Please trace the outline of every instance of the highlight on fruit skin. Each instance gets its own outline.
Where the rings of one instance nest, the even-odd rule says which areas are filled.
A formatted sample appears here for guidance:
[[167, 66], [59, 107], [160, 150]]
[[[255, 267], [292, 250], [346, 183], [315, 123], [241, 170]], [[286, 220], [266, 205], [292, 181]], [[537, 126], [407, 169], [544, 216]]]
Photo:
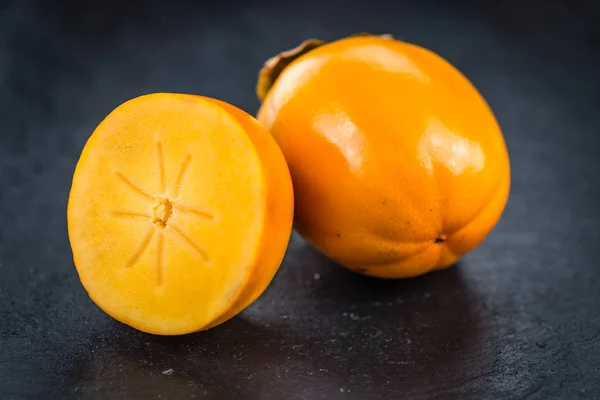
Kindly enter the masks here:
[[281, 151], [269, 133], [251, 116], [234, 106], [212, 98], [182, 94], [154, 93], [129, 100], [112, 111], [95, 130], [85, 145], [74, 174], [67, 210], [69, 237], [79, 278], [92, 300], [110, 316], [134, 328], [148, 333], [164, 335], [180, 335], [210, 328], [230, 319], [248, 306], [265, 290], [281, 263], [291, 234], [293, 214], [293, 193], [289, 171]]
[[383, 35], [359, 34], [329, 43], [312, 39], [267, 61], [259, 75], [256, 93], [262, 101], [257, 118], [273, 135], [286, 157], [294, 185], [295, 201], [295, 229], [316, 249], [338, 263], [359, 273], [382, 278], [406, 278], [449, 267], [461, 257], [481, 244], [500, 219], [508, 198], [510, 187], [510, 162], [502, 132], [488, 104], [470, 81], [445, 59], [428, 49]]

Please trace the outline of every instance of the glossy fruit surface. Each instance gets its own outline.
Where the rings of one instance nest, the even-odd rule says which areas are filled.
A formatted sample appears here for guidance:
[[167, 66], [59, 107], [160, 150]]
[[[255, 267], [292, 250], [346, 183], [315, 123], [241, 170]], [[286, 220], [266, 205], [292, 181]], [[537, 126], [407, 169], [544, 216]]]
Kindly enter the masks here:
[[[447, 61], [427, 49], [387, 37], [361, 36], [347, 38], [327, 44], [311, 44], [313, 48], [294, 59], [293, 52], [269, 61], [261, 73], [262, 86], [258, 86], [259, 96], [265, 96], [257, 118], [273, 135], [284, 153], [291, 172], [295, 194], [295, 227], [300, 234], [320, 251], [335, 261], [360, 273], [383, 278], [410, 277], [450, 266], [460, 257], [480, 244], [499, 220], [508, 198], [510, 183], [509, 158], [501, 130], [490, 108], [475, 87]], [[281, 71], [265, 80], [279, 62]]]
[[165, 335], [185, 334], [214, 326], [234, 316], [250, 304], [264, 291], [276, 272], [283, 258], [292, 228], [293, 196], [290, 176], [282, 153], [269, 133], [251, 116], [233, 106], [214, 99], [190, 95], [158, 93], [132, 99], [116, 108], [96, 129], [84, 147], [74, 175], [68, 206], [68, 228], [75, 264], [82, 283], [92, 300], [112, 317], [141, 331]]

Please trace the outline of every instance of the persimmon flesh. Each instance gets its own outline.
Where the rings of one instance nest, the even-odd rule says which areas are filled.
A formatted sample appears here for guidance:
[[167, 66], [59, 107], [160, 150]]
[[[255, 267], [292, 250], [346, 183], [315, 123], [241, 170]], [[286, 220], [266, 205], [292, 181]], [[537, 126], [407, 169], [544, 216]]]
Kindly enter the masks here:
[[68, 206], [68, 228], [75, 264], [82, 283], [92, 300], [107, 313], [119, 321], [145, 332], [166, 335], [184, 334], [212, 327], [234, 316], [255, 300], [266, 288], [282, 261], [292, 228], [293, 196], [290, 176], [284, 159], [274, 140], [254, 118], [234, 106], [215, 99], [192, 95], [157, 93], [135, 98], [117, 107], [96, 129], [85, 146], [75, 170]]

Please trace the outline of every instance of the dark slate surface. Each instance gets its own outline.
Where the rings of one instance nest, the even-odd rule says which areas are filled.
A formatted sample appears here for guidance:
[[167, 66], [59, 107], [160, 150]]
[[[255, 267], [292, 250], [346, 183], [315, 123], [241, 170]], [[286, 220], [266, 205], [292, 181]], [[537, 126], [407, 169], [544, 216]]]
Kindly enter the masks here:
[[[317, 2], [285, 7], [285, 1], [241, 6], [229, 0], [210, 6], [152, 1], [145, 6], [128, 6], [114, 0], [99, 2], [0, 0], [0, 333], [0, 399], [86, 398], [344, 399], [553, 399], [600, 398], [600, 263], [598, 255], [600, 212], [599, 174], [600, 164], [598, 49], [592, 40], [600, 13], [594, 2], [508, 1], [485, 5], [480, 2], [393, 2]], [[270, 288], [252, 307], [233, 320], [210, 331], [179, 338], [161, 338], [139, 333], [110, 319], [89, 300], [78, 281], [66, 234], [65, 208], [72, 173], [81, 148], [96, 124], [113, 108], [129, 98], [153, 91], [191, 92], [221, 98], [254, 113], [259, 105], [253, 93], [256, 72], [265, 58], [310, 36], [332, 39], [357, 31], [387, 32], [435, 50], [457, 65], [478, 87], [494, 109], [505, 132], [513, 167], [513, 189], [504, 217], [488, 240], [453, 269], [408, 281], [384, 282], [355, 275], [331, 263], [294, 237], [284, 264]]]

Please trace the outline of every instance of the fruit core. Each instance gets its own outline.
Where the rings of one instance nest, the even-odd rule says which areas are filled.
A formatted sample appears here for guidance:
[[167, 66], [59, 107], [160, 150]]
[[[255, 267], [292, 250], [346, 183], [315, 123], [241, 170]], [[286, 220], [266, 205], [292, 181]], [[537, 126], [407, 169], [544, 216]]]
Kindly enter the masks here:
[[163, 198], [158, 198], [156, 203], [153, 209], [153, 223], [162, 228], [166, 227], [166, 225], [173, 212], [173, 203], [169, 199]]

